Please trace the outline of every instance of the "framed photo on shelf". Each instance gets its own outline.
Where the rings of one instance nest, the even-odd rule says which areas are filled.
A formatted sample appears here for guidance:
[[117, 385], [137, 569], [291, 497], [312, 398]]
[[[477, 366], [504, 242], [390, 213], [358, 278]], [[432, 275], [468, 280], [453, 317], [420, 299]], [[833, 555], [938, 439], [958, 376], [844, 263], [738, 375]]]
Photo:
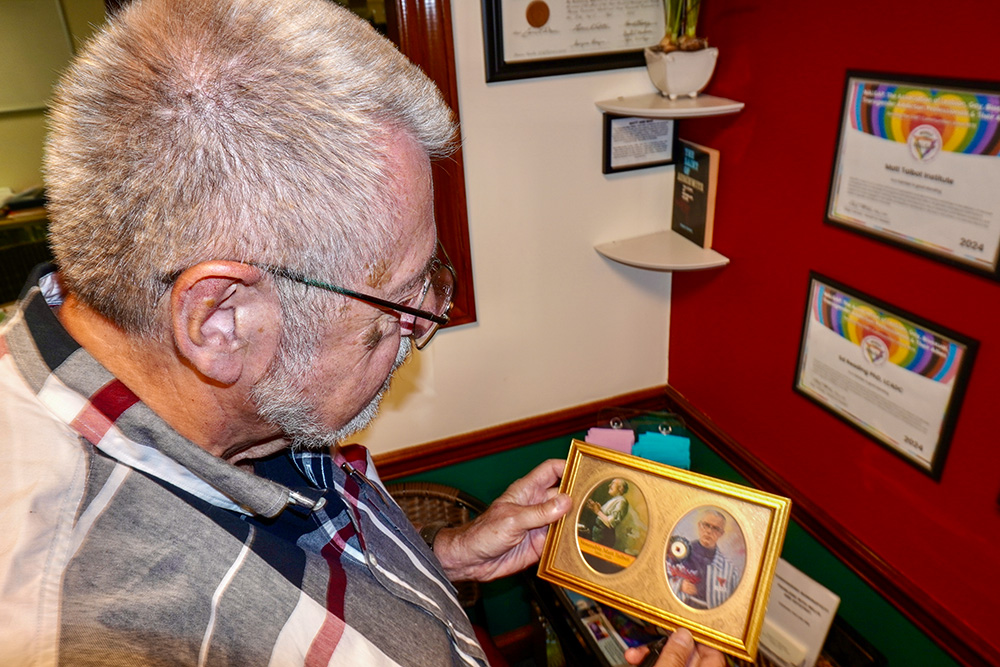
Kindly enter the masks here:
[[645, 66], [642, 48], [658, 43], [665, 32], [663, 0], [635, 0], [625, 3], [603, 0], [582, 3], [571, 0], [482, 0], [486, 70], [486, 82], [492, 82], [630, 67]]
[[978, 346], [976, 341], [818, 274], [811, 272], [794, 390], [934, 478], [940, 478]]
[[602, 172], [606, 174], [670, 164], [674, 162], [677, 145], [676, 124], [673, 119], [664, 119], [620, 116], [612, 114], [603, 114], [603, 131]]
[[828, 222], [977, 273], [1000, 280], [1000, 190], [996, 187], [1000, 174], [1000, 83], [848, 71], [844, 88], [841, 118], [826, 214]]
[[671, 631], [686, 626], [699, 641], [742, 659], [754, 659], [774, 573], [784, 539], [791, 504], [788, 499], [576, 440], [572, 442], [560, 491], [571, 495], [575, 507], [549, 530], [539, 565], [538, 577]]

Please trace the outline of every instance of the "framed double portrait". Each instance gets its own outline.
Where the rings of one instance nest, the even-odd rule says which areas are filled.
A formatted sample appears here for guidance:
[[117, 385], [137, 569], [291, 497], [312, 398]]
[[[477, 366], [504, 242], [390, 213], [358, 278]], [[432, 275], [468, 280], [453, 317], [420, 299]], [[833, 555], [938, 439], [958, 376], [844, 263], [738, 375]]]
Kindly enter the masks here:
[[575, 440], [571, 446], [560, 490], [573, 498], [574, 508], [549, 531], [539, 566], [539, 577], [672, 631], [686, 626], [698, 641], [745, 660], [754, 660], [777, 560], [778, 562], [792, 505], [789, 499]]

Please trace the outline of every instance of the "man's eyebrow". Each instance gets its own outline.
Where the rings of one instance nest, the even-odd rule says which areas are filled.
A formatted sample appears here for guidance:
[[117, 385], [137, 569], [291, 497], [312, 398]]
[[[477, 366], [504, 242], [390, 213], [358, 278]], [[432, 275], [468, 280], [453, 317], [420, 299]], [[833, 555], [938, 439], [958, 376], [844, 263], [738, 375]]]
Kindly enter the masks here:
[[437, 253], [435, 252], [430, 256], [425, 264], [417, 274], [398, 289], [393, 292], [393, 296], [407, 296], [416, 288], [421, 287], [433, 264], [437, 259]]

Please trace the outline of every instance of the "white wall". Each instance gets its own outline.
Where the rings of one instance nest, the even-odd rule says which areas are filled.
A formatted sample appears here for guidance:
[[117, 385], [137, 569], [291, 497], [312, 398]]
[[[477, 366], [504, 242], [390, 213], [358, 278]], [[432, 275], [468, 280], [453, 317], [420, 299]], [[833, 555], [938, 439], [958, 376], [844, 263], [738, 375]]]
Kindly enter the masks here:
[[[0, 21], [9, 32], [5, 40], [6, 58], [22, 51], [21, 44], [39, 49], [44, 53], [47, 45], [65, 43], [67, 30], [72, 38], [72, 46], [74, 50], [93, 33], [94, 27], [102, 23], [104, 18], [103, 0], [39, 0], [29, 5], [25, 3], [0, 5], [0, 18], [6, 19], [20, 15], [26, 20], [17, 22], [16, 29]], [[16, 192], [42, 183], [41, 171], [42, 151], [46, 129], [44, 109], [39, 108], [13, 112], [0, 112], [0, 144], [3, 148], [3, 158], [0, 162], [0, 188], [8, 188]], [[65, 62], [53, 57], [33, 64], [45, 83], [53, 80], [51, 68], [62, 66]], [[8, 108], [7, 100], [0, 89], [0, 108]], [[22, 59], [37, 58], [37, 52], [23, 55]], [[52, 19], [45, 21], [32, 21], [35, 15]], [[56, 52], [68, 57], [68, 52], [56, 48]], [[10, 62], [4, 62], [5, 68], [16, 66]], [[17, 66], [24, 68], [26, 62], [19, 62]]]
[[605, 176], [601, 172], [602, 115], [594, 104], [598, 100], [653, 91], [644, 68], [485, 84], [481, 3], [465, 0], [452, 0], [478, 323], [441, 331], [430, 346], [417, 354], [399, 372], [376, 423], [354, 439], [380, 453], [665, 383], [666, 379], [671, 274], [629, 268], [603, 258], [594, 249], [594, 244], [668, 228], [673, 168], [660, 167]]

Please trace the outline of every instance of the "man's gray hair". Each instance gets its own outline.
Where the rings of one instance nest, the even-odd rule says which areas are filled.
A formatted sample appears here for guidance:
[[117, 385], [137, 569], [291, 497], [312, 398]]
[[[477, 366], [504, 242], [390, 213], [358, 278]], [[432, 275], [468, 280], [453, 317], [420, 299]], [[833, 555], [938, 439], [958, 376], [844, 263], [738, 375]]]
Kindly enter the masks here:
[[[115, 17], [74, 61], [56, 88], [44, 163], [53, 250], [65, 284], [82, 301], [133, 334], [158, 335], [156, 306], [177, 273], [203, 260], [221, 259], [283, 266], [348, 287], [362, 285], [376, 273], [390, 243], [396, 208], [386, 151], [392, 133], [409, 133], [433, 158], [447, 155], [457, 134], [453, 116], [432, 82], [364, 21], [329, 0], [138, 0]], [[290, 285], [281, 301], [288, 307]]]

